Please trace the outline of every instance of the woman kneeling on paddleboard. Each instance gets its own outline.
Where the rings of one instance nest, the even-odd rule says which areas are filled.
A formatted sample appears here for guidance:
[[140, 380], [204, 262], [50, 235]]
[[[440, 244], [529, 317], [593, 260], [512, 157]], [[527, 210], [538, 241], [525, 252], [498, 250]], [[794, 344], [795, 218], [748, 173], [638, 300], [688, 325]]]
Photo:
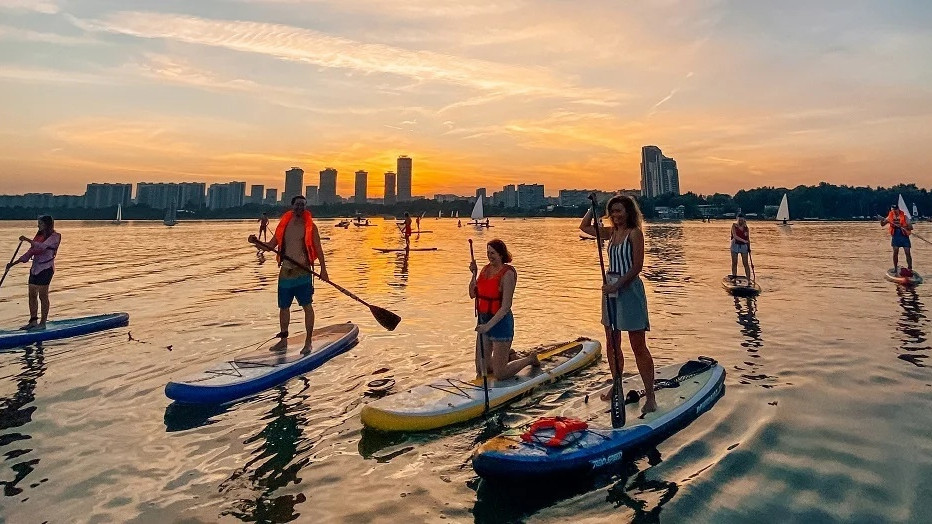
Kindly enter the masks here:
[[[635, 200], [625, 194], [611, 197], [606, 207], [611, 227], [599, 226], [598, 238], [607, 239], [607, 249], [609, 256], [609, 270], [606, 275], [607, 281], [601, 290], [607, 298], [602, 300], [602, 323], [605, 327], [610, 367], [613, 373], [618, 373], [617, 380], [621, 380], [624, 367], [624, 359], [621, 349], [621, 331], [627, 331], [637, 367], [645, 387], [645, 400], [641, 413], [654, 412], [657, 408], [654, 392], [654, 364], [646, 342], [646, 333], [650, 328], [645, 288], [640, 277], [644, 259], [644, 239], [642, 229], [642, 214]], [[591, 208], [584, 217], [580, 225], [580, 230], [592, 236], [597, 236]], [[602, 395], [602, 400], [609, 401], [610, 390]], [[610, 312], [615, 314], [614, 323], [609, 316]], [[610, 301], [614, 301], [613, 307], [608, 307]]]
[[[481, 346], [484, 350], [483, 359], [489, 372], [498, 380], [504, 380], [513, 376], [528, 365], [540, 366], [536, 353], [509, 361], [509, 356], [514, 336], [514, 317], [511, 309], [517, 276], [514, 267], [509, 264], [512, 258], [503, 241], [496, 239], [487, 243], [487, 255], [490, 263], [479, 272], [475, 260], [470, 263], [472, 277], [469, 287], [470, 298], [476, 299], [479, 322], [475, 330], [481, 335]], [[482, 375], [477, 349], [476, 371]]]

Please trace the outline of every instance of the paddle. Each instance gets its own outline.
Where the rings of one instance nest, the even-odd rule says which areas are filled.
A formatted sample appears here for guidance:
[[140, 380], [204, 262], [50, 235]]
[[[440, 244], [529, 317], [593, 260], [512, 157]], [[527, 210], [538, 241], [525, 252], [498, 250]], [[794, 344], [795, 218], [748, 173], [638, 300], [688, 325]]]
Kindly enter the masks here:
[[[16, 258], [21, 247], [23, 243], [21, 239], [13, 255], [10, 260], [10, 264], [12, 264]], [[9, 271], [10, 267], [9, 264], [5, 269], [2, 278], [0, 278], [0, 284], [1, 286]]]
[[[479, 363], [481, 370], [481, 374], [483, 382], [484, 400], [484, 413], [488, 412], [490, 408], [489, 399], [489, 393], [487, 375], [487, 371], [484, 356], [484, 345], [482, 333], [477, 333], [477, 339], [479, 350]], [[477, 327], [480, 323], [479, 318], [478, 300], [478, 289], [474, 307], [477, 320]], [[469, 239], [471, 261], [475, 264], [475, 260], [472, 239]]]
[[753, 260], [750, 243], [749, 245], [748, 243], [748, 250], [749, 260], [752, 272], [752, 283], [756, 283], [756, 272]]
[[276, 254], [324, 281], [337, 289], [338, 291], [368, 307], [370, 311], [380, 325], [390, 331], [394, 330], [401, 321], [401, 317], [394, 313], [383, 308], [370, 304], [353, 293], [347, 290], [341, 286], [329, 280], [324, 279], [309, 266], [297, 261], [268, 244], [262, 242], [257, 239], [255, 235], [250, 235], [247, 240], [257, 247], [276, 253]]
[[[616, 361], [621, 349], [615, 347], [615, 334], [616, 328], [615, 301], [605, 295], [610, 328], [609, 345], [609, 350], [614, 358], [609, 358], [613, 380], [611, 395], [611, 419], [613, 428], [619, 428], [625, 425], [625, 407], [621, 399], [624, 397], [622, 381], [618, 370]], [[594, 193], [588, 196], [592, 203], [592, 215], [596, 238], [596, 245], [598, 253], [603, 285], [607, 284], [604, 259], [602, 250], [601, 221], [597, 216], [597, 210], [596, 197]]]

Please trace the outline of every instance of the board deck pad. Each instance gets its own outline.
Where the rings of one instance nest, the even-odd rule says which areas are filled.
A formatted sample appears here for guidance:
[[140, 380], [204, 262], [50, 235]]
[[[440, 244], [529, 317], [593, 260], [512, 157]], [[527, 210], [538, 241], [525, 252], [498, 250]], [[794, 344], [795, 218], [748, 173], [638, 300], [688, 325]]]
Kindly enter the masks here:
[[[468, 379], [445, 378], [389, 396], [364, 406], [361, 415], [362, 422], [368, 427], [384, 431], [420, 431], [438, 428], [480, 416], [484, 412], [485, 396], [482, 377], [472, 377]], [[601, 354], [601, 344], [591, 340], [581, 340], [552, 346], [538, 351], [541, 368], [525, 367], [516, 376], [500, 381], [488, 376], [490, 410], [500, 407], [541, 385], [586, 366], [598, 360]]]

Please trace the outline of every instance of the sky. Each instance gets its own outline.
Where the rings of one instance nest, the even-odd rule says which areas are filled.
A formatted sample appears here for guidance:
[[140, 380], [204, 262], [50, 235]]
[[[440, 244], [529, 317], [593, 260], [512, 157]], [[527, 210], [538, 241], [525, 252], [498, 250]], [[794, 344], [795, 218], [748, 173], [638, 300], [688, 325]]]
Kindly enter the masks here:
[[678, 162], [681, 190], [707, 194], [766, 186], [830, 183], [874, 186], [913, 182], [924, 188], [932, 185], [932, 3], [927, 0], [585, 0], [0, 0], [0, 194], [35, 192], [82, 194], [88, 182], [244, 182], [283, 188], [285, 171], [294, 165], [305, 169], [305, 185], [314, 185], [325, 166], [338, 169], [338, 193], [352, 195], [355, 170], [369, 171], [369, 196], [381, 197], [384, 171], [394, 170], [398, 155], [413, 157], [413, 194], [430, 196], [436, 193], [473, 194], [478, 186], [495, 190], [512, 183], [542, 183], [550, 196], [559, 190], [640, 188], [640, 147], [655, 144]]

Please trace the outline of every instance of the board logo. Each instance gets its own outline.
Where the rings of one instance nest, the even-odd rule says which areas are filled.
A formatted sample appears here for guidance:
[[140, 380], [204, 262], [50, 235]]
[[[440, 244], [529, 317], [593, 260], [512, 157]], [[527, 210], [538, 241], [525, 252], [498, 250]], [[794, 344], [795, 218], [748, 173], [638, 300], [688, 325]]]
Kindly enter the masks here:
[[609, 464], [620, 461], [623, 455], [623, 451], [619, 451], [608, 456], [590, 461], [593, 468], [597, 468], [602, 467]]
[[723, 387], [723, 383], [720, 383], [712, 393], [704, 400], [700, 403], [696, 409], [696, 415], [700, 414], [709, 408], [710, 405], [718, 398], [721, 391]]

